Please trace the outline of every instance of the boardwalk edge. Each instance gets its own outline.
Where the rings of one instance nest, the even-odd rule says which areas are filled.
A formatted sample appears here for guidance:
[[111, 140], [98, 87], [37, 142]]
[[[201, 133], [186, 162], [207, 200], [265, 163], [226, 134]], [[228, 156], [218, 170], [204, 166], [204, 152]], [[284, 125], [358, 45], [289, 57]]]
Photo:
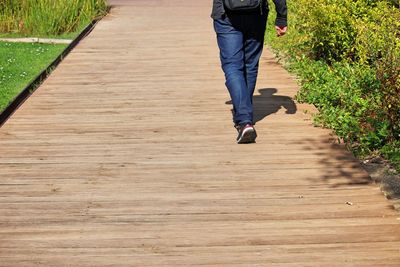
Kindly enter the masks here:
[[50, 74], [63, 60], [76, 46], [79, 42], [85, 38], [94, 29], [96, 25], [102, 18], [94, 20], [84, 28], [81, 32], [62, 52], [59, 56], [55, 59], [39, 74], [16, 96], [0, 114], [0, 127], [2, 127], [7, 121], [15, 112], [33, 93], [49, 76]]

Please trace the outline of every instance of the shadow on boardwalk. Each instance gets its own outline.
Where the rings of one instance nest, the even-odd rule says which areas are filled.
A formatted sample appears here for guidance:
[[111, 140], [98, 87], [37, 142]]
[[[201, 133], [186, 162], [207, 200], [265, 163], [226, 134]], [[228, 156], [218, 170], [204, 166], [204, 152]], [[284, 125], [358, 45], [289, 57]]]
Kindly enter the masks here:
[[[258, 122], [262, 120], [266, 117], [272, 114], [276, 113], [282, 108], [286, 108], [286, 114], [294, 114], [298, 111], [295, 103], [292, 98], [288, 97], [289, 96], [274, 95], [278, 90], [275, 88], [264, 88], [264, 89], [258, 89], [259, 95], [254, 95], [253, 99], [254, 117], [254, 123]], [[232, 105], [232, 101], [231, 100], [224, 102], [228, 105]]]
[[258, 90], [259, 94], [253, 97], [254, 113], [254, 121], [257, 122], [262, 120], [266, 117], [272, 114], [276, 113], [282, 108], [286, 108], [286, 114], [294, 114], [298, 111], [295, 103], [292, 98], [288, 97], [289, 96], [275, 95], [278, 89], [274, 88], [265, 88]]
[[[321, 158], [320, 163], [326, 170], [326, 174], [319, 178], [328, 183], [334, 188], [343, 186], [354, 185], [354, 186], [367, 185], [371, 184], [373, 181], [367, 174], [360, 176], [357, 170], [361, 167], [359, 161], [354, 158], [343, 146], [345, 145], [339, 143], [333, 134], [329, 140], [328, 138], [324, 144], [319, 140], [309, 139], [303, 140], [300, 142], [296, 141], [291, 145], [301, 145], [305, 151], [326, 151], [326, 146], [329, 146], [329, 150], [334, 153], [327, 154], [323, 152], [314, 152]], [[254, 111], [254, 122], [258, 122], [269, 116], [269, 115], [277, 113], [280, 109], [284, 108], [286, 114], [296, 114], [297, 110], [296, 104], [291, 97], [280, 95], [274, 95], [279, 91], [275, 88], [264, 88], [258, 90], [259, 95], [254, 95], [253, 99]], [[232, 101], [227, 101], [226, 104], [232, 104]], [[340, 181], [334, 181], [341, 177]], [[312, 183], [318, 183], [318, 181], [312, 181]], [[347, 162], [348, 164], [343, 165], [343, 162]], [[344, 177], [346, 181], [342, 181]]]
[[[326, 145], [330, 146], [330, 151], [334, 151], [334, 153], [327, 154], [322, 152], [315, 152], [321, 158], [320, 162], [322, 166], [325, 166], [327, 171], [321, 178], [323, 180], [332, 184], [332, 187], [338, 187], [352, 185], [367, 185], [373, 182], [371, 178], [366, 174], [362, 176], [356, 175], [355, 174], [360, 167], [360, 163], [344, 148], [344, 144], [339, 144], [336, 138], [332, 134], [332, 138], [326, 140], [325, 144], [321, 144], [320, 140], [317, 141], [313, 139], [302, 140], [303, 149], [307, 151], [317, 150], [322, 150], [326, 149]], [[279, 91], [275, 88], [264, 88], [258, 90], [259, 94], [253, 97], [254, 111], [254, 121], [258, 122], [270, 115], [276, 113], [282, 108], [284, 108], [286, 114], [295, 114], [297, 111], [297, 106], [291, 97], [280, 95], [274, 95]], [[347, 182], [337, 182], [335, 181], [338, 177], [345, 178]], [[345, 165], [341, 162], [347, 162], [351, 164]]]
[[[301, 143], [296, 143], [303, 146], [303, 149], [307, 151], [317, 151], [313, 152], [320, 157], [319, 163], [326, 169], [325, 174], [319, 178], [331, 185], [332, 188], [352, 186], [370, 185], [373, 181], [366, 172], [360, 174], [359, 169], [362, 168], [360, 162], [345, 148], [345, 144], [339, 143], [336, 137], [333, 134], [330, 139], [327, 139], [325, 143], [311, 139], [302, 140]], [[332, 153], [327, 154], [326, 152], [316, 152], [319, 151], [326, 151], [327, 145]]]

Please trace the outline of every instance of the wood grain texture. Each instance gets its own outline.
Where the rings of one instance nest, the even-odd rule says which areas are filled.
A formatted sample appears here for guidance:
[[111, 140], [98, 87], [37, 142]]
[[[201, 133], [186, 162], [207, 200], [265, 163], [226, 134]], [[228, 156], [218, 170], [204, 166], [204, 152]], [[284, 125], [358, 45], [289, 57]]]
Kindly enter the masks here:
[[0, 130], [0, 266], [297, 266], [400, 266], [400, 228], [395, 211], [355, 158], [340, 145], [336, 144], [330, 130], [313, 127], [305, 110], [314, 111], [313, 107], [292, 101], [298, 87], [295, 81], [276, 61], [269, 51], [264, 51], [254, 102], [259, 137], [255, 145], [236, 145], [236, 134], [231, 122], [230, 107], [224, 103], [229, 99], [220, 65], [210, 14], [212, 1], [154, 0], [113, 0], [114, 9], [76, 48]]

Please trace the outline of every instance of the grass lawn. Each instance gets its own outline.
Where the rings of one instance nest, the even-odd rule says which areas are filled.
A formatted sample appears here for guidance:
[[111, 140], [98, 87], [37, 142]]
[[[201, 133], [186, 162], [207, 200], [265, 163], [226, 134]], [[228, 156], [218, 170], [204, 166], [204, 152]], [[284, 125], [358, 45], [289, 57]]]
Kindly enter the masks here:
[[[71, 39], [75, 39], [79, 34], [93, 19], [100, 18], [107, 13], [107, 0], [26, 0], [22, 1], [18, 0], [0, 0], [0, 38], [27, 37], [58, 38]], [[32, 44], [0, 42], [0, 112], [2, 112], [7, 105], [43, 70], [56, 58], [67, 45]]]
[[45, 68], [65, 49], [66, 45], [58, 45], [23, 43], [14, 43], [0, 42], [0, 113], [28, 84], [32, 80]]

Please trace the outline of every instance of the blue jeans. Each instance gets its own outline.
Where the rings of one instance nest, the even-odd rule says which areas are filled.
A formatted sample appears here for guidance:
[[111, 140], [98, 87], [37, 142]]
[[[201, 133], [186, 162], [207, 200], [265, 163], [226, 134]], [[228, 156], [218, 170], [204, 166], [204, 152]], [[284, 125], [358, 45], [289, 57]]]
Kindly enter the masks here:
[[263, 48], [265, 28], [266, 29], [267, 13], [254, 12], [254, 13], [229, 13], [222, 18], [214, 20], [214, 28], [217, 35], [217, 40], [220, 51], [220, 58], [226, 81], [226, 86], [231, 96], [233, 107], [233, 120], [236, 125], [241, 125], [249, 123], [253, 123], [253, 95], [255, 88], [258, 72], [259, 61]]

